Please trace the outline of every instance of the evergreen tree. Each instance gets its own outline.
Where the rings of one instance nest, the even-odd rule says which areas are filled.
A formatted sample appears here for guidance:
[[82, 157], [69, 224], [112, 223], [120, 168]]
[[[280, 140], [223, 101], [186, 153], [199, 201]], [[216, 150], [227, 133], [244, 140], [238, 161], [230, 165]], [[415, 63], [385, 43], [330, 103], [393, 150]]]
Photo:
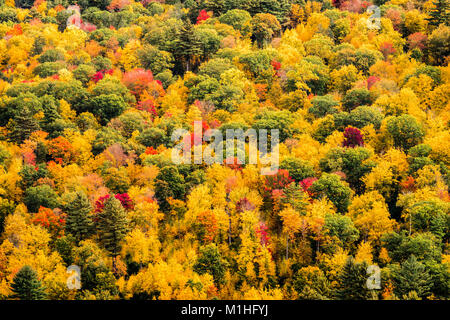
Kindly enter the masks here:
[[400, 269], [395, 272], [393, 277], [395, 290], [394, 291], [398, 297], [408, 296], [407, 295], [414, 290], [418, 297], [423, 298], [427, 297], [430, 293], [432, 285], [432, 279], [428, 271], [422, 263], [420, 263], [414, 255], [411, 255], [402, 265]]
[[441, 25], [439, 24], [444, 24], [449, 25], [450, 17], [450, 9], [449, 0], [437, 0], [432, 3], [434, 4], [435, 8], [431, 9], [429, 13], [428, 14], [430, 17], [426, 20], [428, 20], [430, 25], [437, 26]]
[[92, 207], [89, 200], [86, 195], [82, 192], [76, 192], [74, 199], [65, 206], [65, 210], [67, 214], [66, 223], [65, 227], [66, 231], [74, 236], [77, 242], [87, 238], [93, 231], [93, 223], [90, 214]]
[[26, 265], [27, 266], [22, 267], [20, 271], [14, 276], [11, 286], [13, 293], [12, 298], [23, 300], [43, 300], [46, 295], [43, 287], [38, 279], [37, 274], [30, 266]]
[[20, 110], [18, 114], [12, 119], [8, 123], [7, 127], [10, 132], [9, 137], [10, 140], [19, 144], [25, 140], [35, 131], [41, 130], [37, 120], [33, 116], [29, 108], [25, 107]]
[[180, 59], [184, 65], [186, 72], [191, 70], [191, 60], [193, 56], [202, 54], [201, 47], [201, 43], [195, 34], [193, 27], [191, 23], [188, 19], [185, 19], [179, 35], [175, 45], [175, 51], [174, 53], [176, 60]]
[[98, 226], [100, 242], [103, 246], [110, 254], [113, 258], [117, 256], [121, 249], [121, 242], [124, 238], [127, 232], [127, 217], [126, 212], [121, 203], [121, 202], [114, 197], [108, 198], [102, 211], [98, 215]]
[[195, 264], [193, 270], [199, 274], [209, 273], [213, 276], [215, 284], [218, 285], [222, 284], [224, 282], [225, 270], [225, 265], [222, 259], [219, 251], [215, 244], [211, 244], [201, 249], [200, 255]]
[[353, 257], [349, 257], [346, 262], [340, 275], [339, 279], [339, 283], [337, 293], [337, 298], [341, 300], [366, 300], [371, 297], [370, 290], [367, 288], [366, 283], [368, 277], [367, 272], [367, 263], [356, 263]]

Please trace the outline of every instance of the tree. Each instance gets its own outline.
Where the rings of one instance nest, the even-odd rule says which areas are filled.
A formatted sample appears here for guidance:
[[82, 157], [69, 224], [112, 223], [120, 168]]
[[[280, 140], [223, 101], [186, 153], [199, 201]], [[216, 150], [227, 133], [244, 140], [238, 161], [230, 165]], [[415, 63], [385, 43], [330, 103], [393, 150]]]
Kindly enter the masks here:
[[429, 37], [427, 50], [430, 56], [431, 62], [435, 65], [442, 65], [445, 61], [446, 57], [450, 56], [450, 27], [445, 25], [441, 24], [438, 28], [433, 31]]
[[308, 109], [308, 112], [319, 118], [326, 116], [328, 114], [333, 114], [338, 113], [338, 109], [336, 107], [340, 104], [330, 95], [326, 95], [324, 96], [318, 96], [314, 97], [311, 101], [312, 102], [312, 106]]
[[11, 298], [23, 300], [44, 300], [46, 296], [44, 288], [39, 280], [36, 272], [29, 266], [25, 264], [14, 277], [11, 285], [12, 293]]
[[200, 249], [200, 255], [197, 259], [193, 267], [194, 271], [201, 275], [205, 273], [208, 273], [212, 275], [214, 279], [214, 283], [218, 286], [224, 283], [225, 269], [226, 271], [225, 263], [222, 259], [220, 252], [215, 244], [210, 244]]
[[72, 234], [75, 238], [77, 242], [85, 239], [90, 236], [93, 232], [93, 222], [90, 214], [92, 210], [92, 206], [89, 200], [84, 192], [78, 191], [70, 201], [63, 207], [67, 215], [65, 229], [67, 233]]
[[417, 121], [414, 117], [408, 114], [406, 114], [396, 117], [390, 118], [387, 122], [387, 130], [392, 137], [394, 141], [394, 146], [407, 150], [421, 142], [425, 134], [423, 128]]
[[186, 191], [184, 185], [185, 181], [183, 176], [178, 171], [177, 167], [173, 166], [168, 166], [161, 169], [156, 178], [155, 185], [155, 195], [162, 210], [165, 211], [169, 210], [170, 206], [168, 202], [169, 198], [179, 199], [183, 199]]
[[99, 234], [99, 239], [101, 244], [108, 252], [114, 258], [118, 255], [121, 249], [121, 241], [125, 238], [127, 231], [127, 214], [120, 201], [114, 197], [109, 197], [106, 201], [105, 205], [102, 211], [97, 214], [98, 224], [97, 222], [97, 227]]
[[44, 185], [39, 185], [35, 187], [30, 187], [25, 190], [24, 202], [28, 209], [32, 212], [37, 212], [41, 206], [48, 208], [53, 209], [59, 206], [59, 202], [57, 193], [47, 184], [42, 184]]
[[276, 35], [280, 32], [281, 28], [280, 24], [275, 16], [269, 13], [259, 13], [254, 15], [250, 22], [250, 28], [252, 37], [257, 44], [258, 48], [263, 48], [265, 44], [269, 41]]
[[394, 287], [394, 291], [398, 297], [403, 297], [409, 294], [413, 291], [421, 298], [425, 298], [430, 295], [430, 290], [432, 286], [432, 280], [430, 275], [428, 271], [422, 263], [421, 264], [413, 254], [406, 261], [402, 263], [401, 268], [396, 270], [393, 275]]
[[91, 107], [91, 112], [99, 117], [100, 121], [103, 125], [113, 118], [119, 116], [126, 108], [126, 104], [122, 97], [116, 94], [102, 94], [95, 97], [90, 101]]
[[359, 89], [354, 89], [347, 92], [342, 101], [343, 106], [346, 110], [350, 112], [351, 111], [357, 107], [363, 105], [371, 105], [375, 100], [374, 94], [370, 91], [364, 88], [357, 88]]
[[430, 25], [434, 26], [438, 26], [441, 24], [449, 25], [450, 17], [450, 5], [448, 0], [437, 0], [433, 1], [434, 8], [431, 9], [428, 13], [429, 18], [427, 18], [428, 21]]
[[193, 25], [191, 23], [188, 19], [185, 19], [182, 27], [179, 33], [178, 37], [175, 41], [175, 50], [174, 52], [175, 60], [181, 61], [183, 63], [184, 71], [191, 71], [191, 64], [193, 57], [202, 54], [201, 43], [194, 31]]
[[365, 262], [361, 263], [356, 263], [353, 257], [349, 257], [346, 262], [343, 268], [339, 277], [339, 281], [338, 288], [336, 294], [339, 300], [366, 300], [370, 298], [370, 290], [367, 288], [366, 283], [368, 277], [367, 272], [367, 265]]
[[38, 131], [40, 127], [37, 121], [33, 116], [33, 115], [29, 109], [25, 107], [19, 111], [19, 112], [14, 118], [10, 120], [7, 126], [10, 132], [8, 136], [10, 140], [17, 143], [21, 143], [29, 137], [33, 132]]
[[340, 181], [340, 177], [338, 175], [334, 174], [323, 173], [319, 180], [315, 181], [309, 189], [309, 191], [313, 193], [315, 197], [326, 196], [336, 207], [339, 212], [345, 212], [347, 208], [350, 203], [350, 199], [352, 191], [349, 187]]

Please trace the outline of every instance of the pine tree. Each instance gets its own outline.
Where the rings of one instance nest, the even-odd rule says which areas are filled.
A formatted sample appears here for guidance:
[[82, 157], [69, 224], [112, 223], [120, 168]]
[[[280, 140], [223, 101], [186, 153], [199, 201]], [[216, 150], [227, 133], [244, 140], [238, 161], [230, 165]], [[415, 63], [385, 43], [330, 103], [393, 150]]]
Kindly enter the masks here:
[[395, 288], [394, 291], [398, 297], [408, 296], [407, 295], [414, 290], [418, 297], [424, 298], [430, 295], [430, 291], [432, 286], [432, 279], [428, 271], [426, 270], [424, 265], [418, 261], [414, 255], [411, 255], [402, 265], [398, 271], [394, 273], [394, 284]]
[[192, 57], [196, 55], [200, 55], [201, 53], [200, 41], [195, 34], [192, 24], [188, 19], [185, 19], [178, 38], [176, 41], [175, 56], [181, 59], [185, 65], [185, 70], [190, 72], [191, 68], [191, 63]]
[[10, 120], [7, 126], [8, 130], [10, 131], [9, 138], [12, 141], [20, 144], [25, 140], [35, 131], [41, 130], [37, 120], [33, 116], [29, 109], [27, 107], [23, 107], [19, 112], [14, 118]]
[[93, 223], [90, 214], [92, 207], [89, 200], [86, 195], [82, 192], [77, 192], [73, 200], [65, 206], [65, 210], [67, 214], [65, 230], [69, 233], [73, 235], [78, 242], [86, 238], [93, 233]]
[[450, 20], [450, 9], [449, 0], [436, 0], [436, 1], [432, 3], [434, 4], [435, 8], [430, 10], [431, 11], [427, 14], [430, 16], [427, 20], [429, 21], [429, 24], [435, 26], [439, 26], [440, 24], [444, 24], [448, 25]]
[[122, 207], [121, 202], [114, 197], [108, 198], [102, 211], [98, 215], [98, 226], [100, 241], [104, 248], [109, 252], [112, 257], [116, 257], [121, 249], [121, 242], [127, 234], [127, 217], [125, 209]]
[[46, 295], [43, 287], [38, 279], [37, 274], [30, 266], [26, 265], [27, 266], [22, 267], [20, 271], [14, 276], [11, 286], [13, 293], [12, 298], [23, 300], [41, 300], [45, 299]]
[[356, 263], [353, 257], [349, 257], [346, 262], [340, 275], [339, 279], [339, 283], [338, 287], [337, 294], [338, 299], [343, 300], [366, 300], [371, 297], [370, 290], [367, 288], [366, 283], [368, 277], [367, 272], [367, 263]]

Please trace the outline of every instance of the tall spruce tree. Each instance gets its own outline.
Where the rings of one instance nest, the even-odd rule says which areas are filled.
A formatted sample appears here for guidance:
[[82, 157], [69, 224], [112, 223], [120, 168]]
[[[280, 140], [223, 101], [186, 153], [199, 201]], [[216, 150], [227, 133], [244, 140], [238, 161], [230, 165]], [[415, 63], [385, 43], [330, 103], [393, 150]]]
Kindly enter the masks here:
[[75, 195], [72, 201], [65, 205], [65, 210], [67, 215], [65, 228], [66, 232], [72, 234], [76, 240], [78, 242], [85, 239], [91, 235], [94, 230], [93, 226], [93, 222], [90, 215], [92, 208], [91, 204], [84, 192], [78, 191]]
[[120, 201], [113, 197], [110, 197], [106, 202], [104, 208], [98, 215], [98, 227], [100, 243], [109, 253], [112, 257], [116, 257], [119, 253], [121, 249], [121, 242], [124, 238], [127, 232], [127, 214]]
[[177, 59], [183, 62], [185, 71], [191, 71], [191, 61], [193, 56], [202, 54], [200, 41], [194, 32], [193, 24], [188, 19], [184, 19], [183, 25], [181, 29], [177, 40], [175, 44], [175, 50], [174, 54]]
[[428, 271], [422, 263], [421, 264], [413, 254], [404, 263], [403, 261], [401, 268], [395, 272], [393, 276], [394, 284], [395, 289], [394, 290], [395, 294], [400, 298], [407, 296], [412, 292], [416, 293], [418, 297], [423, 298], [427, 297], [430, 293], [432, 285], [432, 279]]
[[346, 262], [340, 275], [337, 293], [337, 298], [341, 300], [368, 300], [371, 296], [370, 290], [367, 288], [366, 283], [368, 277], [367, 272], [367, 263], [356, 263], [353, 257], [349, 257]]
[[46, 296], [44, 288], [38, 278], [37, 273], [29, 266], [27, 265], [23, 267], [19, 271], [14, 277], [11, 286], [13, 293], [11, 296], [11, 298], [23, 300], [43, 300]]
[[23, 107], [15, 117], [8, 122], [7, 127], [9, 131], [9, 140], [10, 140], [19, 144], [25, 140], [35, 131], [41, 130], [37, 120], [33, 116], [31, 112], [28, 107]]
[[429, 18], [427, 19], [429, 23], [429, 24], [435, 26], [439, 26], [440, 24], [444, 24], [449, 25], [450, 23], [450, 4], [449, 0], [436, 0], [432, 3], [434, 4], [435, 8], [431, 9], [429, 13], [428, 12]]

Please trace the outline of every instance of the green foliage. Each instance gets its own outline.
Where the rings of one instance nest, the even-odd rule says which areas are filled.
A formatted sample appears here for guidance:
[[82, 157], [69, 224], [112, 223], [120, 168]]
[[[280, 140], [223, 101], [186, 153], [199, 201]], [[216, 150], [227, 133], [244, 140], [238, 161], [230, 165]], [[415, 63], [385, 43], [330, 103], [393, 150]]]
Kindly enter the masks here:
[[399, 297], [403, 297], [413, 291], [421, 298], [426, 298], [430, 294], [430, 290], [432, 286], [432, 279], [428, 272], [423, 264], [418, 261], [414, 255], [411, 255], [406, 261], [401, 264], [401, 268], [396, 268], [393, 273], [393, 277], [395, 288], [395, 294]]
[[183, 199], [185, 195], [185, 181], [183, 176], [178, 171], [177, 167], [173, 166], [168, 166], [161, 169], [156, 178], [155, 185], [155, 195], [161, 208], [165, 213], [170, 207], [168, 200], [170, 197], [176, 199]]
[[36, 272], [30, 266], [26, 265], [20, 269], [14, 277], [11, 286], [12, 293], [11, 298], [15, 299], [26, 300], [44, 300], [46, 296], [44, 288], [39, 280]]
[[342, 183], [338, 175], [334, 174], [323, 173], [319, 180], [313, 183], [313, 184], [309, 190], [314, 193], [316, 197], [326, 196], [336, 207], [339, 212], [346, 212], [347, 208], [350, 203], [350, 199], [352, 191], [349, 187]]
[[68, 195], [66, 201], [68, 202], [64, 206], [64, 210], [66, 213], [66, 220], [65, 229], [67, 233], [72, 235], [75, 239], [78, 242], [87, 238], [93, 234], [94, 228], [92, 219], [91, 212], [93, 208], [89, 200], [84, 192], [79, 191], [74, 194]]
[[329, 114], [334, 114], [338, 112], [338, 108], [334, 108], [340, 104], [330, 95], [326, 95], [324, 96], [318, 96], [314, 97], [311, 101], [313, 106], [308, 109], [308, 112], [319, 118], [323, 117]]
[[46, 184], [42, 184], [35, 187], [30, 187], [25, 190], [24, 198], [24, 202], [30, 212], [38, 212], [40, 206], [53, 209], [59, 206], [59, 201], [58, 196], [54, 190], [50, 186]]
[[122, 207], [121, 202], [113, 197], [111, 197], [106, 200], [103, 210], [96, 215], [98, 220], [97, 225], [100, 243], [109, 253], [112, 257], [116, 257], [120, 252], [122, 245], [122, 241], [126, 235], [128, 226], [127, 216], [124, 208]]
[[213, 276], [215, 284], [219, 286], [224, 283], [224, 280], [226, 268], [226, 264], [223, 260], [217, 246], [213, 244], [210, 244], [200, 249], [200, 255], [194, 265], [193, 270], [199, 274], [208, 273]]
[[365, 300], [369, 299], [370, 295], [370, 290], [367, 288], [366, 283], [368, 277], [367, 272], [367, 267], [368, 267], [366, 263], [356, 263], [354, 259], [351, 256], [346, 262], [340, 274], [337, 292], [337, 298], [341, 300]]

